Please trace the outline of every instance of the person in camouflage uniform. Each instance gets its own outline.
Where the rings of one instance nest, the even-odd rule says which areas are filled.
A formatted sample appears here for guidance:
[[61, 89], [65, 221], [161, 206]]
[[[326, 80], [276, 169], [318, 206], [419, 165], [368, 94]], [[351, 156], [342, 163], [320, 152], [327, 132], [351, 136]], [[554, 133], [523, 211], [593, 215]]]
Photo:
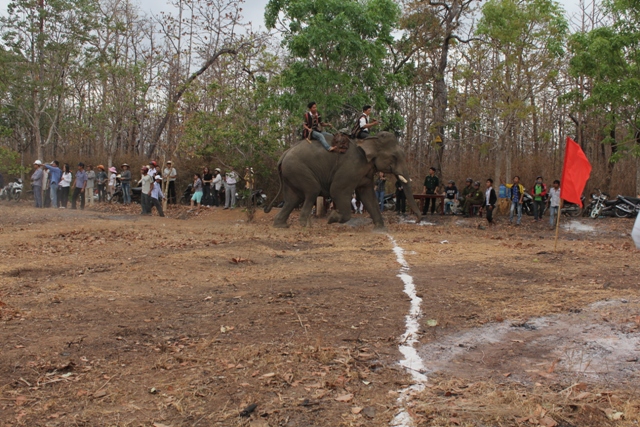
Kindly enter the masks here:
[[468, 217], [472, 215], [472, 209], [474, 205], [478, 205], [482, 206], [484, 203], [484, 193], [480, 189], [480, 183], [476, 181], [472, 187], [472, 191], [466, 196], [463, 208], [464, 216]]
[[[439, 186], [439, 178], [435, 175], [436, 171], [435, 167], [431, 167], [429, 173], [426, 177], [424, 183], [424, 195], [435, 195]], [[422, 215], [426, 215], [430, 204], [431, 206], [431, 214], [433, 215], [435, 211], [437, 198], [426, 198], [425, 201], [422, 213]]]

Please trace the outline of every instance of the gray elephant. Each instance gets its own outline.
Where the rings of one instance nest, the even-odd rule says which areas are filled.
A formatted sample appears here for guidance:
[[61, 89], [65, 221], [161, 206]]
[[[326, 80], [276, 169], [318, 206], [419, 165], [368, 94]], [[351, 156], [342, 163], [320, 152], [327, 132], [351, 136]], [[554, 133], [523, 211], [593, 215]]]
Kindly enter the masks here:
[[[318, 196], [331, 197], [336, 208], [329, 216], [328, 223], [347, 222], [351, 217], [351, 196], [355, 191], [371, 216], [376, 228], [385, 227], [374, 190], [374, 173], [381, 172], [394, 175], [404, 183], [407, 183], [408, 171], [403, 150], [399, 147], [397, 139], [393, 133], [381, 132], [364, 140], [346, 141], [347, 150], [343, 153], [325, 151], [321, 144], [314, 142], [309, 143], [303, 140], [283, 153], [278, 163], [281, 186], [278, 194], [283, 191], [284, 205], [274, 220], [274, 227], [287, 227], [287, 220], [292, 211], [303, 202], [300, 214], [300, 223], [304, 226], [310, 225], [310, 214]], [[410, 209], [420, 218], [420, 211], [414, 199], [410, 186], [406, 184], [405, 192]], [[265, 210], [268, 214], [278, 195]], [[333, 137], [328, 137], [327, 142], [332, 143]], [[341, 135], [335, 139], [347, 137]]]

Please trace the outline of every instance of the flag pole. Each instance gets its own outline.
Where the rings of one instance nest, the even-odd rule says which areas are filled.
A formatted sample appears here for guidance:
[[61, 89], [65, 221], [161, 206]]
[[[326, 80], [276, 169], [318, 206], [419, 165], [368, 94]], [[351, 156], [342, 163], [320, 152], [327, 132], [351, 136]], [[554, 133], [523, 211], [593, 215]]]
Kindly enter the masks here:
[[559, 228], [561, 212], [564, 201], [561, 198], [560, 203], [558, 209], [556, 221], [556, 231], [555, 235], [554, 252], [557, 252], [557, 247], [559, 232]]

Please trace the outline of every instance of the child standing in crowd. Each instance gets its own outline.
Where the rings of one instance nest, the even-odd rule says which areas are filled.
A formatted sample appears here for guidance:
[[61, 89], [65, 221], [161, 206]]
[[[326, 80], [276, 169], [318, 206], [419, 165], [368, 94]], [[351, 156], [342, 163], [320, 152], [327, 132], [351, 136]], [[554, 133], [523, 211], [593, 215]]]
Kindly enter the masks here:
[[494, 225], [493, 218], [493, 212], [497, 201], [497, 197], [492, 185], [493, 185], [493, 181], [490, 177], [486, 182], [485, 201], [486, 199], [486, 216], [488, 223], [490, 226]]
[[110, 173], [108, 186], [109, 188], [109, 192], [110, 196], [113, 196], [114, 192], [115, 192], [116, 182], [117, 169], [114, 167], [110, 167], [109, 170]]
[[195, 206], [199, 207], [203, 196], [203, 185], [202, 180], [200, 174], [195, 173], [194, 177], [193, 190], [193, 194], [191, 200], [191, 207], [193, 208], [195, 202]]
[[550, 225], [553, 229], [555, 225], [555, 215], [558, 214], [559, 209], [560, 205], [560, 180], [553, 180], [553, 187], [549, 190], [550, 199], [549, 197], [550, 211]]
[[[161, 189], [162, 183], [162, 178], [160, 174], [156, 174], [151, 195], [151, 200], [152, 204], [157, 210], [160, 217], [164, 217], [165, 216], [163, 212], [162, 205], [161, 201], [163, 200], [164, 196]], [[151, 208], [149, 212], [151, 213]]]

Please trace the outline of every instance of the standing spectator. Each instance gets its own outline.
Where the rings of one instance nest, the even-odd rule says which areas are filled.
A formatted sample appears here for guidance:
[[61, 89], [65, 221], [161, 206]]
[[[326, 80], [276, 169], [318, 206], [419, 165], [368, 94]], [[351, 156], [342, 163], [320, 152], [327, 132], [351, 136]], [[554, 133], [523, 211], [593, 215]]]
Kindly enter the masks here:
[[[429, 173], [426, 177], [424, 183], [424, 195], [435, 195], [438, 189], [439, 185], [439, 178], [435, 175], [436, 171], [435, 167], [430, 167]], [[426, 215], [429, 205], [431, 205], [431, 209], [430, 209], [432, 216], [435, 212], [437, 199], [434, 197], [432, 198], [426, 198], [425, 203], [423, 209], [422, 215]]]
[[488, 223], [490, 226], [494, 225], [493, 218], [493, 212], [495, 205], [497, 201], [497, 197], [494, 189], [493, 188], [493, 181], [490, 177], [486, 182], [485, 198], [486, 216]]
[[111, 199], [115, 192], [117, 173], [117, 169], [113, 166], [109, 168], [109, 172], [108, 191]]
[[465, 218], [473, 216], [473, 210], [474, 206], [484, 207], [484, 194], [480, 188], [480, 184], [477, 180], [473, 185], [473, 192], [469, 193], [465, 201], [463, 208], [464, 216]]
[[219, 193], [220, 195], [220, 190], [222, 186], [222, 178], [221, 171], [218, 167], [214, 171], [214, 177], [212, 182], [212, 186], [213, 202], [214, 206], [219, 207], [220, 202]]
[[78, 165], [78, 169], [75, 178], [73, 187], [74, 187], [73, 191], [72, 204], [72, 209], [76, 209], [78, 197], [80, 197], [80, 209], [83, 210], [85, 206], [85, 200], [84, 195], [87, 182], [87, 175], [84, 169], [84, 163], [80, 162]]
[[58, 188], [59, 192], [58, 196], [60, 208], [66, 209], [70, 192], [70, 188], [72, 181], [72, 175], [69, 164], [64, 164], [64, 171]]
[[545, 199], [547, 195], [547, 188], [543, 181], [542, 176], [538, 176], [534, 185], [532, 189], [533, 202], [534, 212], [534, 223], [542, 219], [543, 211], [544, 209]]
[[550, 199], [549, 197], [550, 211], [550, 225], [553, 229], [555, 225], [555, 215], [558, 214], [559, 209], [560, 205], [560, 180], [554, 180], [552, 188], [549, 191]]
[[151, 215], [151, 194], [153, 179], [148, 173], [150, 169], [145, 166], [141, 168], [141, 180], [139, 181], [141, 184], [141, 215]]
[[96, 177], [98, 192], [99, 202], [104, 202], [107, 200], [106, 195], [106, 189], [108, 178], [107, 174], [103, 165], [98, 165], [98, 171]]
[[49, 172], [49, 183], [50, 191], [51, 207], [56, 208], [58, 207], [58, 189], [62, 176], [62, 172], [59, 168], [59, 162], [55, 159], [50, 165], [46, 164], [44, 166]]
[[[506, 184], [506, 188], [511, 189], [511, 198], [510, 219], [510, 223], [513, 223], [514, 214], [517, 210], [517, 218], [516, 225], [520, 225], [522, 216], [522, 204], [523, 204], [525, 188], [520, 182], [519, 176], [514, 176], [512, 184]], [[502, 180], [503, 185], [505, 180]]]
[[88, 165], [86, 175], [87, 173], [87, 181], [85, 189], [85, 198], [89, 206], [93, 206], [94, 202], [94, 191], [96, 178], [96, 174], [94, 170], [92, 165]]
[[458, 190], [453, 180], [450, 180], [445, 188], [444, 195], [445, 193], [444, 208], [444, 214], [446, 215], [447, 213], [454, 214], [453, 207], [458, 199]]
[[31, 177], [31, 185], [34, 193], [35, 203], [36, 208], [43, 208], [42, 198], [43, 178], [42, 162], [40, 160], [36, 160], [34, 163], [35, 170]]
[[127, 205], [131, 204], [131, 173], [129, 165], [125, 163], [121, 165], [122, 170], [120, 175], [121, 187], [123, 195], [123, 204]]
[[157, 166], [157, 162], [155, 161], [151, 161], [148, 166], [148, 174], [153, 180], [153, 178], [157, 172], [156, 168]]
[[225, 205], [224, 209], [234, 209], [236, 202], [236, 185], [238, 177], [237, 173], [235, 171], [231, 171], [226, 174], [225, 181]]
[[402, 214], [403, 216], [406, 212], [406, 194], [404, 190], [403, 184], [398, 178], [395, 183], [396, 193], [395, 192], [396, 200], [396, 210], [397, 214]]
[[213, 181], [213, 176], [210, 171], [209, 167], [204, 167], [202, 176], [203, 184], [203, 197], [202, 204], [207, 207], [210, 207], [212, 204], [212, 187], [211, 185]]
[[41, 167], [41, 168], [43, 172], [43, 207], [46, 208], [50, 207], [51, 203], [50, 198], [49, 172], [44, 166], [44, 163]]
[[166, 166], [163, 172], [164, 178], [169, 180], [168, 184], [167, 193], [168, 191], [167, 198], [167, 204], [176, 204], [176, 196], [175, 183], [177, 175], [176, 169], [172, 167], [172, 161], [170, 160], [166, 162]]
[[[151, 195], [151, 200], [152, 204], [157, 210], [160, 217], [164, 217], [164, 215], [161, 202], [164, 197], [161, 187], [162, 187], [162, 178], [160, 174], [156, 174]], [[149, 212], [151, 214], [151, 207]]]
[[203, 195], [203, 185], [202, 180], [200, 174], [194, 174], [193, 193], [191, 200], [191, 206], [193, 209], [195, 201], [196, 208], [200, 206]]
[[378, 178], [376, 179], [375, 186], [376, 197], [379, 203], [380, 212], [384, 212], [384, 200], [385, 194], [386, 178], [383, 172], [379, 172]]

